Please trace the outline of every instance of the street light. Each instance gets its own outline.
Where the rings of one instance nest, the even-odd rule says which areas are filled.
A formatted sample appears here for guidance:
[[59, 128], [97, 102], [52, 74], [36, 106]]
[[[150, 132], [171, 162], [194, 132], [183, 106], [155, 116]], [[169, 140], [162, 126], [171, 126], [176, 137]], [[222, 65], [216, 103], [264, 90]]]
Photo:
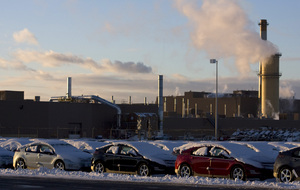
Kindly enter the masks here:
[[216, 64], [216, 89], [215, 104], [215, 139], [218, 140], [218, 60], [214, 59], [210, 59], [210, 63], [212, 64]]

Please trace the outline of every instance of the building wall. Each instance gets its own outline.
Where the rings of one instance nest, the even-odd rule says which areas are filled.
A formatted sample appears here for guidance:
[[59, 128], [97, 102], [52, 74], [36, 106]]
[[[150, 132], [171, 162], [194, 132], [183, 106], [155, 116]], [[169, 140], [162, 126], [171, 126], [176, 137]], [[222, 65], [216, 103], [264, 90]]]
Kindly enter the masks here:
[[[178, 96], [176, 97], [172, 96], [164, 97], [165, 116], [189, 117], [207, 117], [215, 115], [215, 98], [194, 98], [182, 96]], [[252, 97], [246, 97], [237, 96], [233, 97], [218, 97], [218, 115], [226, 117], [247, 117], [250, 115], [256, 116], [258, 109], [258, 98]], [[197, 112], [194, 111], [197, 106]], [[194, 114], [197, 113], [197, 116]]]
[[12, 101], [19, 100], [24, 100], [24, 92], [22, 91], [0, 91], [0, 100]]
[[115, 120], [116, 110], [106, 105], [100, 104], [69, 103], [55, 103], [45, 102], [23, 101], [0, 101], [0, 136], [5, 136], [20, 137], [24, 136], [50, 138], [67, 138], [71, 135], [78, 135], [81, 137], [92, 137], [98, 135], [102, 135], [108, 137], [110, 129], [114, 124]]

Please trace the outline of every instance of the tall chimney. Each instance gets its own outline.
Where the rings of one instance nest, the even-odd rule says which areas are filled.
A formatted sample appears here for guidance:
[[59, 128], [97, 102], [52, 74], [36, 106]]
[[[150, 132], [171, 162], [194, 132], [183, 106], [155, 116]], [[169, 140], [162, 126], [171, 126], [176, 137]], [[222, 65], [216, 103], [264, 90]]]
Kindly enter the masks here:
[[[266, 19], [261, 19], [260, 24], [259, 22], [260, 28], [260, 36], [262, 40], [267, 40], [267, 26], [268, 24]], [[259, 79], [259, 83], [258, 94], [258, 98], [261, 99], [262, 87], [262, 62], [260, 62], [259, 65], [259, 75], [258, 73]], [[261, 102], [260, 104], [260, 114], [261, 112]]]
[[71, 91], [73, 90], [71, 89], [72, 83], [72, 79], [73, 78], [69, 77], [67, 79], [67, 98], [70, 98], [72, 95]]
[[[277, 54], [271, 56], [265, 59], [259, 63], [259, 92], [258, 97], [260, 101], [260, 112], [261, 116], [268, 118], [274, 118], [277, 116], [275, 115], [279, 113], [279, 79], [281, 75], [279, 72], [279, 59], [281, 55], [281, 54], [277, 53]], [[267, 40], [267, 24], [268, 26], [267, 20], [264, 19], [263, 18], [259, 24], [260, 26], [260, 35], [262, 40]]]
[[132, 104], [131, 97], [130, 95], [128, 98], [128, 104]]
[[158, 78], [158, 107], [159, 123], [160, 134], [162, 137], [163, 133], [163, 75], [159, 75]]

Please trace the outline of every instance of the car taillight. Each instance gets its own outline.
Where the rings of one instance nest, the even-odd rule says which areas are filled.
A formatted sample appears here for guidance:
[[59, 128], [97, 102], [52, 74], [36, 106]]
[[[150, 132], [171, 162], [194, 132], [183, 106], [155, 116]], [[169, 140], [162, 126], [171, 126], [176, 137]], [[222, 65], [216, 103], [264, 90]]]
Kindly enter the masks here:
[[279, 153], [278, 158], [282, 158], [286, 156], [282, 154], [280, 154]]
[[16, 149], [15, 152], [20, 152], [20, 149]]
[[100, 153], [98, 152], [100, 151], [96, 150], [95, 151], [93, 154], [96, 155]]

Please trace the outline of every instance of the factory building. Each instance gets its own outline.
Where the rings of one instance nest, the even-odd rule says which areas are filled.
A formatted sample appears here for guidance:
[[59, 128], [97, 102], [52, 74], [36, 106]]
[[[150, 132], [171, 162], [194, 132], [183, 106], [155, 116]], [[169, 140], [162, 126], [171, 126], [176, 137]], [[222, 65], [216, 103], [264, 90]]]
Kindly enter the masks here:
[[[215, 113], [215, 94], [207, 92], [196, 92], [188, 91], [190, 92], [185, 92], [183, 96], [164, 96], [164, 115], [168, 117], [180, 117], [184, 118], [186, 117], [203, 118], [212, 117]], [[252, 117], [256, 117], [258, 110], [258, 100], [257, 91], [235, 91], [231, 94], [218, 94], [218, 115], [221, 117]]]
[[68, 101], [46, 102], [30, 100], [24, 100], [24, 92], [14, 91], [0, 91], [0, 136], [5, 137], [62, 138], [68, 138], [91, 137], [101, 136], [104, 138], [125, 138], [129, 135], [154, 133], [158, 131], [157, 118], [157, 105], [153, 104], [119, 104], [118, 106], [122, 112], [120, 123], [118, 127], [118, 110], [104, 103], [94, 102], [89, 99], [73, 100], [69, 97]]

